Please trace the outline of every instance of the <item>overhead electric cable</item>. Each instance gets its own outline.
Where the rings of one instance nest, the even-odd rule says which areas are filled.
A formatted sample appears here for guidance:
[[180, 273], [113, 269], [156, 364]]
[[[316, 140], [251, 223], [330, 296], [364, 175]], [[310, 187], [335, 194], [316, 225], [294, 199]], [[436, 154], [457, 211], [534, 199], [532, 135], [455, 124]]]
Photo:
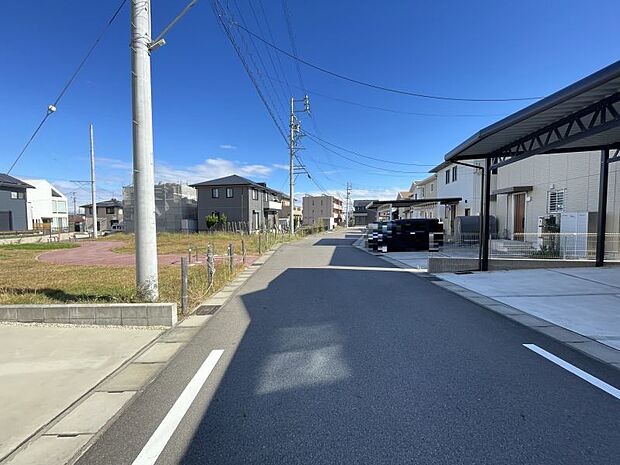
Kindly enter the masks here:
[[61, 90], [53, 103], [48, 106], [48, 110], [35, 130], [13, 162], [7, 172], [9, 174], [21, 158], [44, 124], [47, 120], [56, 110], [60, 101], [63, 97], [80, 72], [84, 65], [114, 21], [127, 1], [128, 0], [122, 0], [120, 4], [108, 21], [99, 35], [91, 46], [88, 51]]
[[295, 54], [287, 51], [270, 42], [239, 23], [233, 24], [246, 32], [246, 33], [292, 59], [314, 69], [337, 78], [363, 86], [392, 93], [428, 99], [454, 101], [477, 102], [502, 102], [540, 100], [541, 96], [533, 97], [497, 98], [476, 98], [456, 97], [428, 94], [387, 87], [382, 85], [371, 83], [343, 75], [314, 64], [306, 60], [299, 57]]
[[304, 134], [312, 139], [316, 139], [331, 146], [344, 151], [364, 158], [386, 163], [394, 164], [399, 165], [416, 166], [425, 167], [432, 167], [437, 165], [435, 164], [423, 164], [417, 163], [399, 162], [366, 155], [360, 153], [337, 145], [305, 131]]

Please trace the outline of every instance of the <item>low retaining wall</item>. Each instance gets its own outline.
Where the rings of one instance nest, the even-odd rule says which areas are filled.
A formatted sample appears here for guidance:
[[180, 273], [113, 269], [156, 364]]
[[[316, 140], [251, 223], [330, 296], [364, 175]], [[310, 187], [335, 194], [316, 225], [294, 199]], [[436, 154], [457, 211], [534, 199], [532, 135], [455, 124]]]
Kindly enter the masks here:
[[[595, 266], [595, 262], [588, 260], [564, 260], [542, 259], [529, 259], [489, 258], [489, 271], [524, 269], [551, 268], [590, 267]], [[438, 257], [430, 256], [429, 259], [428, 272], [433, 273], [468, 271], [473, 271], [478, 270], [478, 258]]]
[[0, 305], [0, 321], [52, 323], [102, 325], [147, 326], [173, 326], [177, 321], [177, 307], [175, 303], [130, 303], [120, 304], [74, 304], [26, 305]]

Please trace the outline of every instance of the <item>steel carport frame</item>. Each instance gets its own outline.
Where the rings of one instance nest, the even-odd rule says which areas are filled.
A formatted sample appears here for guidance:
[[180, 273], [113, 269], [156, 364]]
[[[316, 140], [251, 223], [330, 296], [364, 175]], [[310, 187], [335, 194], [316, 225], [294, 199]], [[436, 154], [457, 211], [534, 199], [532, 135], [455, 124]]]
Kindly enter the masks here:
[[[490, 232], [489, 227], [490, 195], [490, 175], [501, 167], [539, 154], [568, 153], [601, 150], [596, 257], [596, 266], [604, 266], [608, 173], [609, 163], [620, 160], [620, 60], [519, 111], [481, 130], [445, 155], [446, 162], [456, 163], [464, 160], [485, 159], [482, 231], [482, 243], [480, 261], [480, 270], [488, 270]], [[609, 152], [616, 148], [615, 154], [611, 157]]]

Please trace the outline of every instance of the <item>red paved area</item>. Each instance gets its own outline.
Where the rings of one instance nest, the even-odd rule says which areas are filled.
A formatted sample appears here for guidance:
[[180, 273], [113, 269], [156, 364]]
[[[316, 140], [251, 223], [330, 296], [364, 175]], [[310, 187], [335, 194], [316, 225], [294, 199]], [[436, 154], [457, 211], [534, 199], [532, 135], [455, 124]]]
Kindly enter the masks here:
[[[120, 241], [88, 241], [80, 243], [80, 247], [76, 248], [56, 250], [40, 254], [37, 259], [42, 262], [57, 264], [74, 265], [107, 266], [135, 266], [135, 255], [113, 252], [111, 249], [122, 247], [124, 243]], [[181, 261], [181, 255], [159, 255], [159, 264], [164, 265], [178, 265]], [[252, 256], [246, 256], [246, 265], [251, 265], [258, 257]], [[198, 263], [204, 263], [204, 257], [199, 257]], [[242, 260], [240, 256], [234, 257], [238, 263]], [[216, 257], [216, 260], [226, 259], [224, 257]], [[193, 257], [192, 258], [192, 263], [196, 263]]]

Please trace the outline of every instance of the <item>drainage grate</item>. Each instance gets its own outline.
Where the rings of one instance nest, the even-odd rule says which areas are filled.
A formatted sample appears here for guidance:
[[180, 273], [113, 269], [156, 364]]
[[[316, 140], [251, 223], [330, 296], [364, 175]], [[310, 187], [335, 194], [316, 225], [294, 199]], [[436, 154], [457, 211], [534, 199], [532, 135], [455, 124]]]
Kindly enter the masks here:
[[442, 281], [442, 279], [438, 277], [434, 276], [430, 275], [432, 276], [424, 276], [425, 279], [431, 281]]
[[212, 315], [222, 306], [218, 305], [202, 305], [196, 310], [195, 314], [198, 315]]
[[471, 271], [457, 271], [453, 273], [459, 275], [473, 274], [473, 272]]

